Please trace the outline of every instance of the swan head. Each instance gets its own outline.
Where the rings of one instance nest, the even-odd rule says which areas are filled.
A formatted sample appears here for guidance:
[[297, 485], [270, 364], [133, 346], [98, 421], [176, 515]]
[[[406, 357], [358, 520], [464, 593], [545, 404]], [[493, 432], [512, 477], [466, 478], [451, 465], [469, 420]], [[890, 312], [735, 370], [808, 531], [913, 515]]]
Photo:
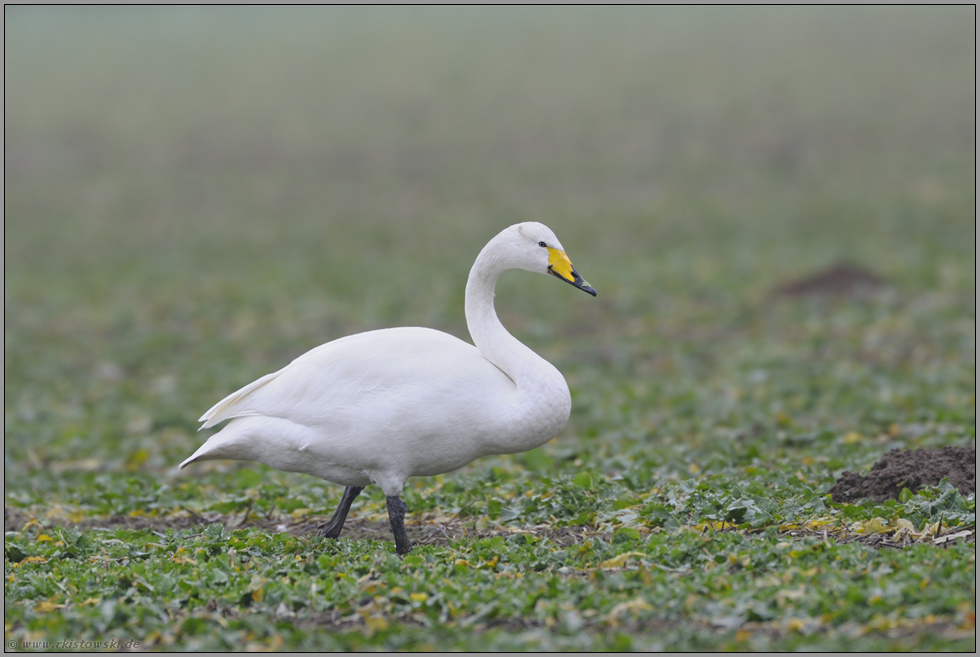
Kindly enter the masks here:
[[497, 237], [504, 238], [507, 248], [506, 266], [534, 272], [550, 274], [594, 296], [596, 292], [576, 271], [555, 234], [546, 226], [537, 222], [526, 222], [511, 226]]

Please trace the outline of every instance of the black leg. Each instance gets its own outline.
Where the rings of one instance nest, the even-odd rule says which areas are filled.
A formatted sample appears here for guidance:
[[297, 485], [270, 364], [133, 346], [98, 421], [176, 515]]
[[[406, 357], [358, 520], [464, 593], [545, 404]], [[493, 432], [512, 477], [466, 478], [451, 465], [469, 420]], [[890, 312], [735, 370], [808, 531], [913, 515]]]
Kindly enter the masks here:
[[348, 513], [353, 502], [363, 489], [363, 487], [350, 486], [346, 487], [339, 505], [329, 521], [318, 525], [319, 534], [324, 537], [336, 539], [340, 535]]
[[394, 536], [396, 547], [396, 553], [400, 555], [406, 555], [412, 548], [412, 544], [408, 537], [404, 524], [404, 520], [407, 509], [407, 505], [397, 496], [387, 496], [387, 504], [390, 528]]

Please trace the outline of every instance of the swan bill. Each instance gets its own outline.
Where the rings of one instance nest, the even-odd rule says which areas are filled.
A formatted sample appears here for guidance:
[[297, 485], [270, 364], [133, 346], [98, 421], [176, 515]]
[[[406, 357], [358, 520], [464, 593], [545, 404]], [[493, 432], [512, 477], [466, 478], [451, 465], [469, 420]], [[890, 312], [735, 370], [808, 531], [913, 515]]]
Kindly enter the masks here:
[[585, 291], [595, 297], [597, 292], [574, 270], [571, 262], [564, 251], [548, 247], [549, 257], [548, 273], [549, 273], [581, 290]]

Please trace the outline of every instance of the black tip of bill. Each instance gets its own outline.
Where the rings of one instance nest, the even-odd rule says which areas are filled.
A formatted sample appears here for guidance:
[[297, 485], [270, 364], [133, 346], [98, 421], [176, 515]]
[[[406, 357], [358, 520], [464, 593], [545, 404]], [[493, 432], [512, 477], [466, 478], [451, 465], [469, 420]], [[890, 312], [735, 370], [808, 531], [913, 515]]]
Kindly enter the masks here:
[[595, 289], [590, 286], [573, 268], [571, 272], [573, 280], [570, 280], [555, 272], [549, 265], [548, 272], [561, 280], [574, 286], [575, 287], [588, 293], [594, 297], [597, 296]]

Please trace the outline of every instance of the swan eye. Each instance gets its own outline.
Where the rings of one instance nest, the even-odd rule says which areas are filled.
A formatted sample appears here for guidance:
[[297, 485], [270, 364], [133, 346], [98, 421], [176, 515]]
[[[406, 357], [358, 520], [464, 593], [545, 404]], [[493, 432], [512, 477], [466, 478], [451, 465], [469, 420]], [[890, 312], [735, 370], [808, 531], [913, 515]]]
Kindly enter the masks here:
[[541, 241], [537, 244], [541, 247], [547, 247], [546, 243], [543, 241]]

